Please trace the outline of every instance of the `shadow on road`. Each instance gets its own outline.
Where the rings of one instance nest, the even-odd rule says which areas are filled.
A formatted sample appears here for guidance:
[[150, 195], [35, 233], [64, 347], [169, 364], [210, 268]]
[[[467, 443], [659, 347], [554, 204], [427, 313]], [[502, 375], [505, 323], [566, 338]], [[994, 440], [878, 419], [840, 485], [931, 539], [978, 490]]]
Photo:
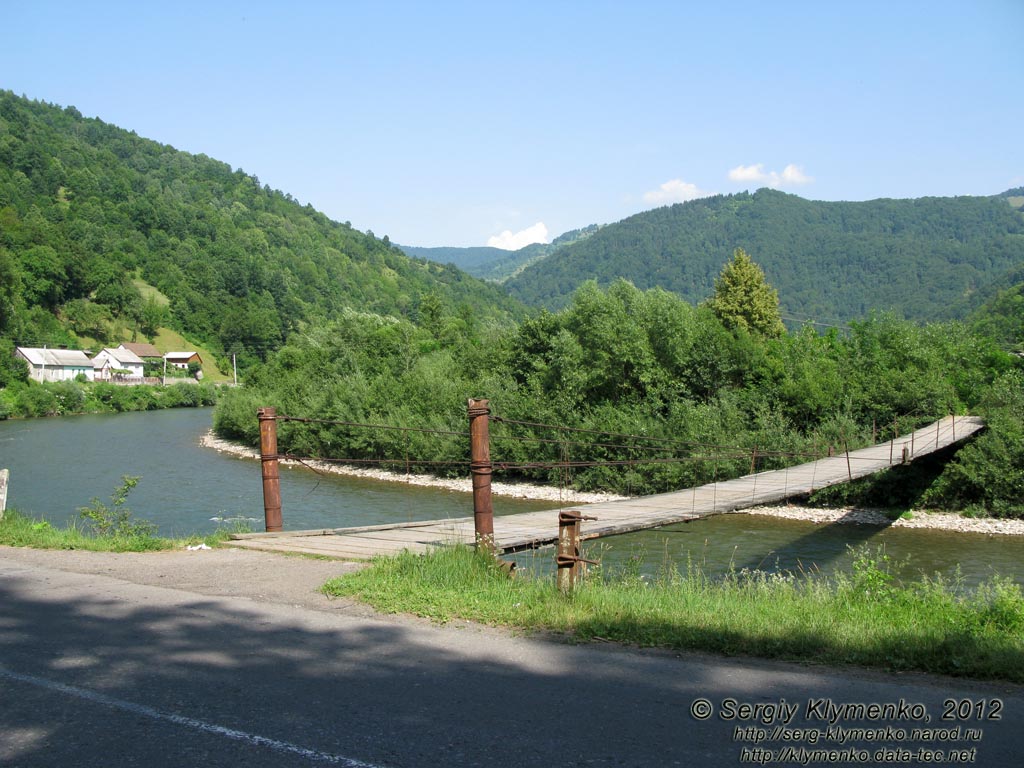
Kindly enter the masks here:
[[[736, 765], [742, 744], [734, 736], [735, 721], [694, 719], [689, 708], [698, 696], [717, 704], [726, 696], [754, 704], [821, 697], [852, 701], [923, 700], [937, 713], [949, 688], [869, 676], [838, 676], [826, 670], [756, 664], [515, 638], [475, 627], [441, 628], [412, 620], [388, 621], [219, 598], [46, 569], [8, 568], [0, 581], [0, 762], [16, 766], [205, 765], [288, 766], [329, 762], [324, 755], [342, 755], [374, 766], [479, 765]], [[229, 742], [215, 731], [200, 731], [185, 722], [163, 722], [80, 697], [81, 689], [183, 718], [305, 747], [311, 754], [280, 753], [266, 743]], [[1008, 758], [1024, 744], [1020, 733], [994, 724], [985, 731], [985, 754]], [[4, 670], [76, 689], [63, 689], [2, 676]]]

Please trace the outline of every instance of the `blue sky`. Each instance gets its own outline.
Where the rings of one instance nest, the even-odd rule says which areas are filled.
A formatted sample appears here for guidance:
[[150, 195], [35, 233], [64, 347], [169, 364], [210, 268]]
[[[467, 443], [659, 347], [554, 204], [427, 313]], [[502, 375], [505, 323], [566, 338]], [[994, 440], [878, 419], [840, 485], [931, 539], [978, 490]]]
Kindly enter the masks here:
[[1024, 0], [841, 2], [644, 2], [294, 2], [5, 2], [0, 3], [5, 30], [0, 48], [0, 88], [66, 106], [186, 151], [221, 159], [341, 221], [407, 245], [513, 245], [698, 196], [771, 186], [815, 200], [995, 194], [1024, 181]]

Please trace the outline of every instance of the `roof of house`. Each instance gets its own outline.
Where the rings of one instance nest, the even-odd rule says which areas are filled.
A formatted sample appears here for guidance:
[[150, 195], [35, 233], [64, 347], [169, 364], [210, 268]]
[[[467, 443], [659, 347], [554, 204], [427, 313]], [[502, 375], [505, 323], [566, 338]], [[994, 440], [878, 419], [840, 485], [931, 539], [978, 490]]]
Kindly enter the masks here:
[[15, 349], [32, 364], [38, 366], [83, 367], [92, 367], [92, 363], [85, 353], [79, 350], [53, 349], [21, 347]]
[[140, 357], [130, 350], [118, 348], [119, 349], [105, 348], [93, 358], [93, 368], [102, 368], [104, 360], [112, 360], [123, 366], [131, 364], [143, 366], [144, 362]]
[[153, 345], [148, 343], [138, 342], [123, 342], [118, 347], [128, 350], [132, 352], [141, 358], [162, 358], [162, 353]]

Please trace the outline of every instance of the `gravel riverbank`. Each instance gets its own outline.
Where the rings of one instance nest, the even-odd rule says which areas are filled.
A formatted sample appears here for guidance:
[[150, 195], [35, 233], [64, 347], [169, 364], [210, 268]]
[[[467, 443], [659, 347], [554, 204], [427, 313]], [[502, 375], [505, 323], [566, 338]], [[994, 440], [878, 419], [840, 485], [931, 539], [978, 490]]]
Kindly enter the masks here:
[[[472, 484], [469, 478], [441, 478], [425, 474], [399, 473], [382, 470], [347, 466], [312, 460], [301, 462], [283, 459], [280, 464], [292, 466], [306, 466], [320, 472], [428, 487], [442, 488], [453, 491], [472, 492]], [[492, 485], [492, 494], [514, 498], [544, 500], [574, 504], [581, 504], [620, 500], [628, 497], [602, 493], [585, 493], [572, 490], [526, 483], [505, 483], [496, 480]], [[200, 439], [200, 445], [245, 458], [259, 459], [259, 452], [255, 449], [216, 437], [211, 431]]]
[[[735, 514], [752, 514], [817, 523], [857, 524], [946, 530], [964, 533], [975, 533], [993, 535], [1024, 535], [1024, 520], [981, 518], [969, 518], [950, 513], [915, 511], [910, 518], [899, 518], [893, 522], [882, 510], [849, 507], [841, 508], [815, 508], [791, 505], [757, 507], [740, 510]], [[471, 481], [467, 478], [442, 478], [421, 474], [405, 474], [312, 461], [306, 461], [305, 465], [322, 472], [466, 492], [472, 492]], [[493, 482], [492, 489], [493, 494], [509, 497], [581, 504], [620, 500], [627, 497], [612, 494], [586, 493], [534, 484]], [[241, 457], [259, 459], [259, 452], [252, 448], [221, 439], [209, 431], [201, 440], [201, 445]], [[299, 462], [283, 460], [283, 464], [298, 466]]]
[[739, 512], [747, 514], [752, 514], [817, 523], [855, 524], [947, 530], [963, 533], [975, 533], [993, 535], [1024, 535], [1024, 520], [985, 518], [970, 518], [951, 513], [922, 511], [914, 511], [909, 518], [900, 517], [893, 521], [882, 510], [852, 507], [836, 508], [815, 508], [792, 505], [747, 508]]

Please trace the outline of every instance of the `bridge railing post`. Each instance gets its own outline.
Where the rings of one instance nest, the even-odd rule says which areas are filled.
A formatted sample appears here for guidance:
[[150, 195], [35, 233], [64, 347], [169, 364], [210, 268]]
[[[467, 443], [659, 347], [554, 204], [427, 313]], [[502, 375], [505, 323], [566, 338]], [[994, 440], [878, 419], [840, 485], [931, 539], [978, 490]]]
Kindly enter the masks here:
[[477, 550], [496, 554], [493, 523], [493, 505], [491, 493], [492, 465], [490, 457], [489, 432], [489, 401], [485, 399], [472, 399], [468, 399], [468, 415], [470, 422], [470, 466], [472, 477], [475, 543]]
[[262, 479], [265, 519], [265, 531], [270, 532], [278, 532], [282, 530], [282, 517], [277, 446], [276, 409], [272, 407], [265, 407], [258, 410], [259, 423]]

